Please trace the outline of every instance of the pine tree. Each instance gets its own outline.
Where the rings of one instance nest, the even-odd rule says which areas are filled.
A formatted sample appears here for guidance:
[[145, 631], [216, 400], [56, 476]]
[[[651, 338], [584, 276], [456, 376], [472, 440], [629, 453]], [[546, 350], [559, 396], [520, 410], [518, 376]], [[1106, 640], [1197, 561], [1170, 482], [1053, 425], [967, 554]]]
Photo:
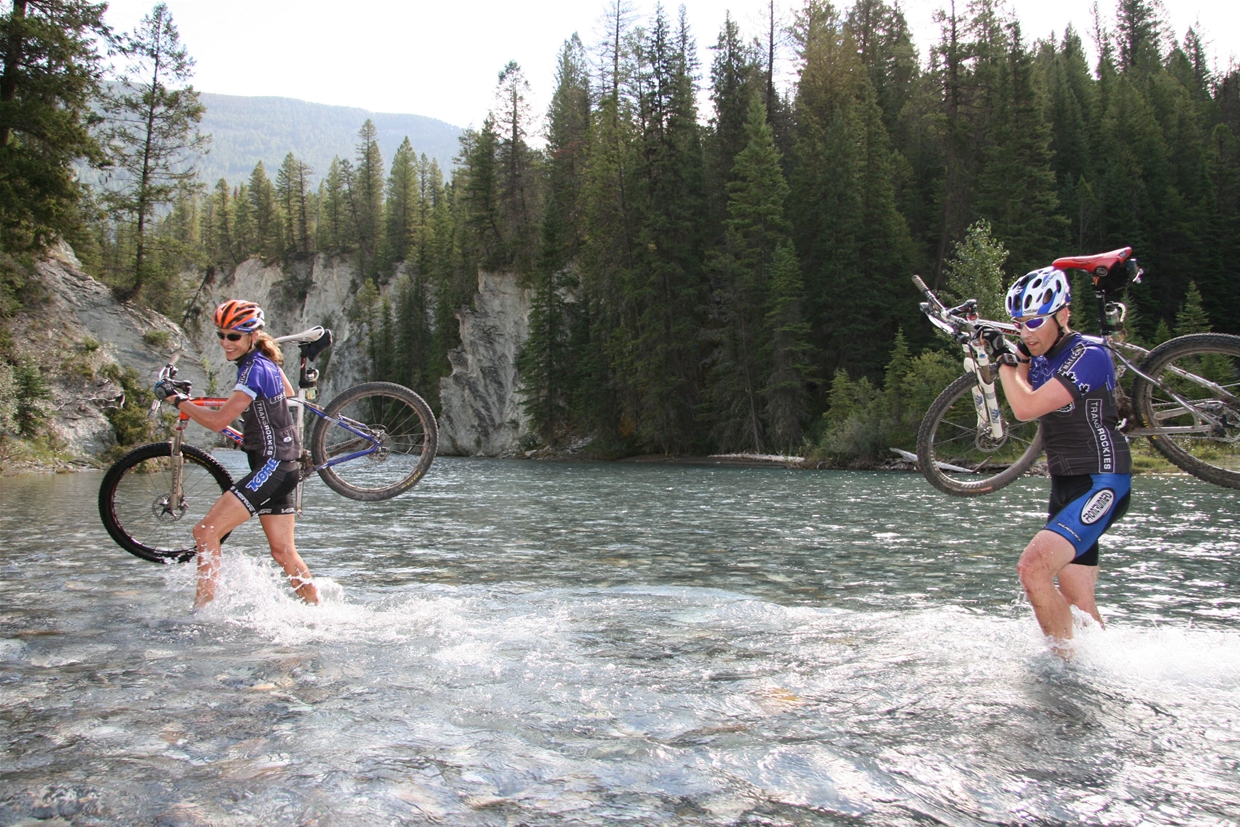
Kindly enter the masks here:
[[1006, 36], [1006, 53], [997, 65], [993, 86], [986, 92], [990, 111], [987, 119], [989, 132], [978, 176], [977, 211], [989, 220], [995, 235], [1003, 240], [1017, 269], [1025, 273], [1054, 257], [1066, 228], [1059, 205], [1050, 147], [1053, 132], [1044, 117], [1045, 105], [1044, 91], [1032, 59], [1023, 45], [1018, 25], [1012, 24]]
[[637, 209], [633, 268], [620, 290], [633, 309], [617, 334], [614, 364], [633, 401], [637, 437], [651, 448], [666, 453], [688, 450], [692, 444], [698, 393], [701, 387], [698, 332], [704, 299], [700, 216], [704, 206], [702, 153], [696, 115], [693, 56], [694, 49], [683, 14], [675, 33], [659, 8], [640, 46], [637, 78], [640, 158], [635, 178]]
[[575, 35], [561, 49], [557, 74], [557, 87], [548, 113], [547, 198], [543, 214], [539, 259], [531, 281], [533, 295], [530, 316], [530, 334], [519, 358], [525, 408], [535, 431], [551, 444], [568, 423], [573, 371], [569, 342], [572, 335], [565, 293], [578, 286], [573, 270], [584, 230], [579, 219], [590, 114], [590, 93], [587, 64], [581, 42]]
[[114, 179], [107, 193], [107, 201], [117, 219], [133, 222], [134, 251], [130, 283], [119, 292], [127, 300], [139, 296], [148, 279], [166, 277], [150, 269], [146, 254], [147, 233], [157, 210], [175, 199], [178, 194], [193, 190], [198, 186], [194, 164], [211, 139], [196, 130], [205, 110], [189, 81], [195, 63], [182, 43], [168, 7], [159, 2], [134, 31], [119, 39], [117, 48], [128, 68], [102, 97], [101, 107], [105, 120], [103, 138], [113, 165], [124, 174]]
[[890, 6], [881, 0], [858, 0], [847, 15], [847, 27], [857, 44], [862, 62], [867, 68], [887, 132], [900, 144], [898, 137], [909, 127], [905, 121], [905, 109], [912, 99], [919, 76], [918, 58], [903, 12], [897, 7]]
[[1070, 27], [1066, 32], [1058, 51], [1051, 45], [1045, 46], [1040, 58], [1043, 73], [1047, 79], [1047, 113], [1051, 131], [1049, 149], [1051, 153], [1051, 166], [1058, 182], [1059, 206], [1068, 223], [1065, 240], [1083, 249], [1093, 227], [1097, 209], [1090, 182], [1095, 176], [1090, 126], [1096, 121], [1097, 91], [1089, 72], [1081, 40]]
[[474, 134], [465, 153], [465, 169], [461, 174], [464, 180], [464, 207], [471, 251], [481, 266], [489, 270], [503, 269], [511, 260], [504, 233], [500, 207], [501, 185], [497, 161], [498, 137], [493, 119], [488, 115], [481, 131]]
[[802, 439], [803, 427], [809, 412], [809, 383], [813, 380], [812, 351], [809, 341], [810, 325], [804, 318], [804, 288], [800, 265], [791, 241], [785, 240], [776, 249], [771, 268], [771, 280], [765, 321], [770, 337], [762, 355], [769, 371], [763, 389], [764, 413], [768, 443], [777, 450], [786, 453], [794, 453]]
[[241, 262], [255, 253], [261, 247], [255, 224], [253, 203], [250, 197], [249, 187], [243, 183], [234, 189], [232, 199], [233, 257], [236, 262]]
[[800, 18], [796, 30], [802, 65], [797, 91], [796, 165], [790, 179], [794, 240], [803, 270], [809, 303], [807, 314], [818, 361], [814, 371], [819, 375], [831, 374], [837, 366], [873, 373], [880, 371], [884, 360], [868, 343], [876, 338], [890, 339], [904, 322], [912, 323], [907, 283], [912, 261], [912, 242], [906, 222], [896, 209], [893, 168], [896, 163], [867, 72], [861, 63], [854, 40], [830, 5], [810, 2]]
[[530, 273], [535, 255], [540, 195], [537, 185], [538, 159], [526, 141], [531, 129], [529, 107], [526, 98], [531, 90], [519, 64], [511, 60], [499, 74], [496, 96], [496, 127], [498, 140], [496, 146], [496, 168], [498, 180], [498, 203], [504, 266], [513, 268], [520, 273]]
[[1176, 315], [1175, 322], [1175, 335], [1180, 336], [1196, 333], [1202, 333], [1211, 332], [1212, 328], [1209, 318], [1204, 306], [1204, 300], [1195, 282], [1190, 282], [1183, 301]]
[[981, 218], [966, 230], [964, 239], [955, 246], [954, 252], [946, 267], [946, 290], [942, 298], [956, 303], [976, 298], [980, 317], [997, 320], [1007, 318], [1004, 267], [1009, 255], [1003, 244], [993, 236], [989, 222]]
[[[359, 142], [356, 147], [357, 162], [352, 181], [346, 183], [353, 221], [353, 228], [358, 256], [359, 271], [363, 276], [373, 278], [378, 275], [378, 256], [382, 239], [384, 167], [381, 153], [378, 144], [378, 132], [372, 121], [368, 118], [358, 132]], [[342, 181], [348, 172], [348, 168], [341, 166]]]
[[254, 230], [253, 247], [246, 254], [256, 254], [268, 261], [275, 261], [283, 256], [284, 221], [279, 209], [276, 192], [260, 160], [253, 170], [249, 182], [248, 193]]
[[275, 188], [277, 201], [285, 218], [283, 246], [287, 254], [308, 255], [311, 251], [311, 213], [309, 182], [313, 171], [306, 163], [298, 159], [290, 152], [286, 156], [277, 173]]
[[320, 184], [319, 201], [319, 237], [318, 248], [334, 252], [347, 252], [356, 249], [357, 245], [354, 216], [350, 195], [353, 179], [352, 167], [347, 159], [343, 161], [336, 156], [329, 167], [327, 175]]
[[756, 93], [751, 97], [745, 129], [747, 144], [736, 157], [729, 191], [726, 251], [716, 265], [716, 288], [712, 306], [719, 324], [717, 353], [708, 380], [714, 422], [713, 435], [721, 449], [763, 452], [765, 445], [765, 413], [763, 399], [772, 367], [770, 359], [773, 333], [768, 322], [768, 300], [774, 292], [774, 264], [777, 251], [788, 239], [789, 225], [783, 212], [788, 191], [761, 98]]
[[71, 229], [77, 217], [76, 206], [80, 193], [72, 165], [80, 158], [96, 164], [102, 160], [98, 145], [90, 133], [90, 98], [97, 86], [101, 66], [95, 43], [107, 30], [101, 16], [106, 6], [77, 0], [13, 0], [7, 12], [0, 16], [0, 249], [20, 251], [43, 246]]
[[721, 235], [727, 207], [726, 196], [737, 154], [743, 149], [747, 141], [745, 128], [750, 97], [762, 88], [755, 54], [742, 42], [739, 27], [728, 14], [714, 49], [715, 55], [711, 68], [711, 98], [714, 105], [714, 113], [705, 143], [707, 178], [707, 191], [713, 196], [710, 201], [712, 226], [710, 238], [715, 239]]
[[385, 240], [386, 260], [389, 264], [408, 261], [412, 252], [417, 249], [422, 219], [422, 209], [417, 157], [407, 136], [402, 142], [394, 155], [387, 183], [385, 208], [386, 222]]

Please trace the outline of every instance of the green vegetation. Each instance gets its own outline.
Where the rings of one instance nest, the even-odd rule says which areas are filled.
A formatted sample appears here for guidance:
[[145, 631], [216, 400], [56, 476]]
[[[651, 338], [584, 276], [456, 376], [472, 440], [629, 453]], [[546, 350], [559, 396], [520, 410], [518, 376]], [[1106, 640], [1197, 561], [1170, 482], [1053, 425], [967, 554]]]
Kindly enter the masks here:
[[159, 438], [156, 422], [149, 413], [155, 397], [134, 369], [128, 367], [122, 368], [112, 365], [103, 370], [105, 377], [120, 384], [123, 394], [123, 401], [117, 406], [107, 409], [106, 414], [115, 431], [117, 444], [109, 454], [100, 458], [105, 463], [117, 458], [131, 447], [153, 441]]
[[[349, 157], [299, 157], [284, 146], [256, 153], [243, 171], [180, 192], [151, 228], [140, 209], [101, 215], [91, 197], [63, 198], [54, 214], [86, 265], [120, 291], [180, 319], [196, 288], [253, 255], [284, 264], [289, 300], [305, 296], [309, 258], [319, 253], [352, 257], [359, 273], [353, 315], [366, 329], [371, 374], [410, 385], [433, 398], [459, 329], [452, 313], [472, 300], [479, 269], [515, 271], [532, 296], [530, 335], [519, 361], [534, 444], [555, 446], [590, 436], [608, 452], [802, 452], [841, 465], [876, 462], [892, 447], [910, 447], [921, 412], [957, 372], [956, 356], [921, 317], [909, 276], [916, 271], [947, 297], [981, 299], [984, 314], [1000, 315], [1003, 285], [1058, 256], [1133, 246], [1149, 275], [1127, 292], [1131, 338], [1149, 343], [1189, 329], [1240, 333], [1240, 294], [1229, 281], [1240, 246], [1240, 68], [1214, 73], [1201, 31], [1169, 32], [1153, 0], [1119, 0], [1112, 30], [1100, 25], [1100, 59], [1090, 67], [1078, 32], [1029, 43], [994, 0], [952, 7], [923, 66], [900, 9], [882, 0], [857, 0], [848, 8], [807, 0], [786, 32], [766, 31], [753, 41], [730, 18], [717, 36], [710, 67], [697, 67], [693, 32], [660, 8], [639, 25], [619, 2], [604, 16], [605, 41], [591, 53], [575, 35], [564, 44], [544, 129], [529, 108], [529, 85], [515, 62], [499, 67], [495, 106], [479, 129], [464, 132], [451, 173], [416, 140], [384, 140], [379, 116], [362, 122]], [[777, 42], [793, 43], [794, 85], [780, 90], [773, 58]], [[22, 268], [0, 268], [0, 308], [15, 308]], [[1077, 276], [1078, 327], [1091, 328], [1088, 283]], [[191, 116], [168, 146], [193, 154]], [[698, 110], [701, 76], [708, 76], [710, 112]], [[69, 143], [64, 153], [91, 158], [89, 142]], [[78, 100], [66, 92], [58, 104], [87, 117]], [[84, 44], [94, 31], [85, 17], [73, 32]], [[187, 113], [198, 98], [178, 75]], [[18, 3], [3, 24], [16, 30]]]

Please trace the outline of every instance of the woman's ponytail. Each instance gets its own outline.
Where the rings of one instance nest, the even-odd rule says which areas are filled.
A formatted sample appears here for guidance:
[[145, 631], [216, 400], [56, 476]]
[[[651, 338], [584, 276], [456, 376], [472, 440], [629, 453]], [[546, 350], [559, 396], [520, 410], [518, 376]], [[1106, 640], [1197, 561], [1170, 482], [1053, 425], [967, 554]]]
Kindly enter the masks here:
[[254, 348], [259, 350], [268, 358], [277, 365], [282, 367], [284, 362], [284, 356], [281, 348], [276, 342], [273, 337], [264, 331], [259, 330], [256, 335], [257, 339]]

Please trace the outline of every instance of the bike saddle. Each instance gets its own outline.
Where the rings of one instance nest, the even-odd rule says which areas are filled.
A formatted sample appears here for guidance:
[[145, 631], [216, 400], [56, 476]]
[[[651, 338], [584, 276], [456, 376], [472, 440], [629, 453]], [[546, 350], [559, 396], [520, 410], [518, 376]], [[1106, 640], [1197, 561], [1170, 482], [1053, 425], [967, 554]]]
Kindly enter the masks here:
[[279, 337], [274, 340], [278, 343], [291, 343], [304, 344], [316, 341], [328, 332], [321, 326], [316, 326], [301, 332]]
[[1100, 254], [1059, 258], [1053, 261], [1052, 266], [1058, 270], [1077, 269], [1083, 270], [1100, 277], [1106, 275], [1112, 268], [1128, 259], [1132, 252], [1131, 246]]

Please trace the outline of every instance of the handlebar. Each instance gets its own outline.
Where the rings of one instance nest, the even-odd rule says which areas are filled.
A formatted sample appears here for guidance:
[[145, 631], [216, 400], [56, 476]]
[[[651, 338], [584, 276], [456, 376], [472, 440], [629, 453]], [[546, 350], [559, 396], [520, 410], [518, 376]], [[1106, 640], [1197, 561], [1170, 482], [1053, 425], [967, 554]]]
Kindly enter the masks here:
[[982, 319], [977, 314], [977, 299], [969, 299], [955, 308], [947, 308], [927, 286], [920, 276], [914, 275], [912, 281], [928, 300], [920, 304], [920, 309], [934, 325], [959, 344], [963, 344], [977, 339], [982, 328], [987, 327], [999, 330], [1007, 335], [1019, 335], [1019, 329], [1009, 322], [1004, 322]]

